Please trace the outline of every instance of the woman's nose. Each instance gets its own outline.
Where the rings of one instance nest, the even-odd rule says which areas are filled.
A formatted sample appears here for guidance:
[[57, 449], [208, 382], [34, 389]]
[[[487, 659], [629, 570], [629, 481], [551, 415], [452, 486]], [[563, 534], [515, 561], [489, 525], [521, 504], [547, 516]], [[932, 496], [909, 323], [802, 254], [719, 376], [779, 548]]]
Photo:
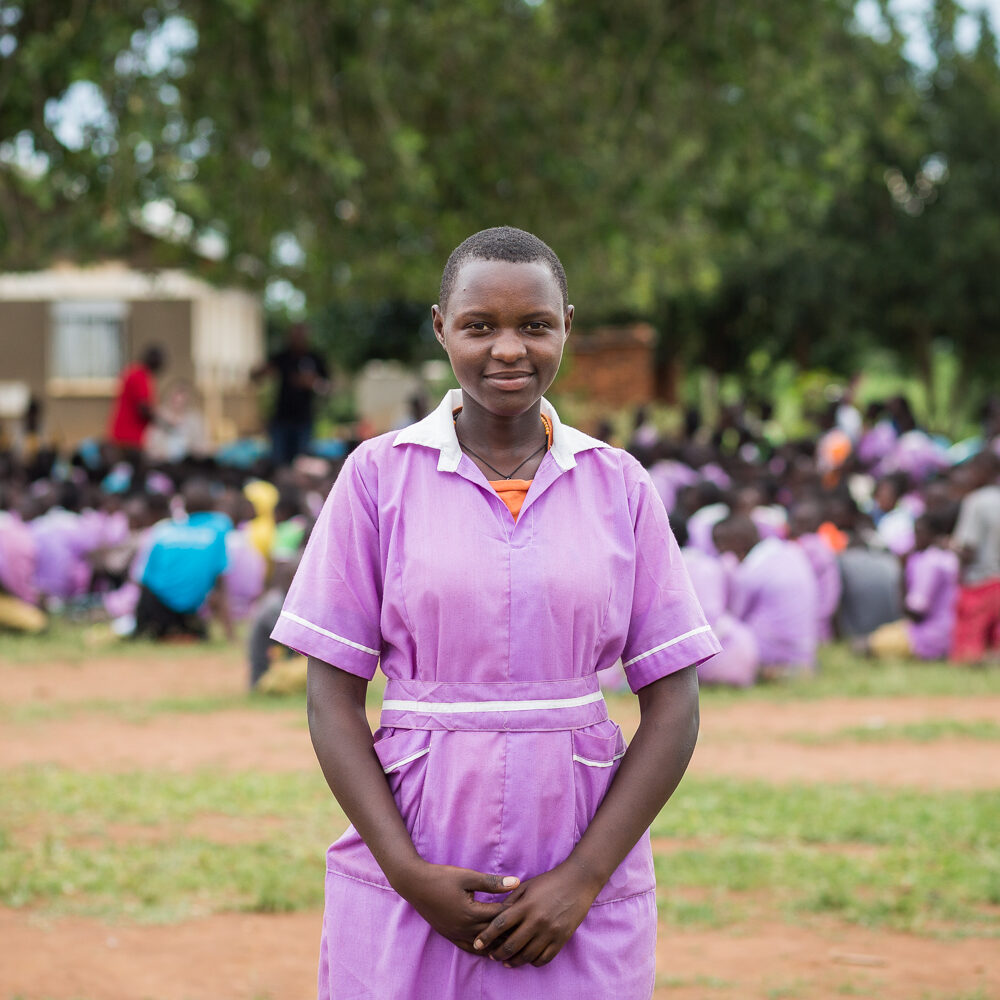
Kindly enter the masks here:
[[502, 329], [494, 341], [491, 353], [494, 359], [508, 362], [517, 360], [527, 355], [526, 347], [518, 332], [512, 329]]

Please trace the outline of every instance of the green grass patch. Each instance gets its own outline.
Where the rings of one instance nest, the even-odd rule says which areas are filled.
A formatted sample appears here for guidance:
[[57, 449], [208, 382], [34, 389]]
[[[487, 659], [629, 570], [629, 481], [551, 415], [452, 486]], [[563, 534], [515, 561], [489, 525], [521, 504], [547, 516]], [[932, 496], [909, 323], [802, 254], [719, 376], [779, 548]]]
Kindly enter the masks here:
[[226, 845], [199, 838], [177, 838], [161, 844], [119, 844], [81, 849], [62, 837], [46, 836], [30, 847], [6, 851], [0, 858], [0, 899], [9, 906], [45, 904], [50, 911], [146, 922], [170, 922], [218, 911], [286, 912], [323, 905], [323, 857], [316, 840], [306, 841], [292, 833], [282, 840]]
[[241, 659], [245, 656], [242, 640], [231, 644], [219, 631], [214, 631], [208, 641], [197, 643], [165, 643], [148, 640], [129, 640], [113, 637], [105, 623], [88, 624], [70, 620], [58, 615], [50, 615], [48, 628], [41, 635], [25, 635], [13, 632], [3, 632], [0, 636], [0, 665], [67, 663], [79, 663], [96, 657], [107, 658], [135, 658], [165, 660], [186, 660], [195, 659], [206, 654], [232, 653], [233, 657]]
[[[59, 721], [87, 716], [97, 715], [134, 723], [143, 723], [161, 715], [182, 714], [207, 715], [237, 710], [249, 710], [267, 713], [295, 712], [302, 726], [306, 726], [306, 702], [305, 691], [282, 694], [266, 694], [250, 692], [224, 695], [207, 695], [159, 698], [145, 701], [102, 698], [59, 701], [43, 701], [9, 705], [0, 704], [0, 722], [27, 726], [35, 723]], [[384, 682], [377, 678], [369, 686], [366, 696], [366, 703], [370, 710], [378, 710], [381, 705]]]
[[[33, 906], [56, 912], [70, 912], [146, 922], [177, 920], [199, 914], [230, 910], [281, 912], [322, 905], [324, 848], [347, 824], [319, 775], [280, 774], [182, 775], [141, 773], [122, 775], [79, 774], [51, 767], [22, 769], [0, 775], [0, 798], [5, 804], [0, 833], [0, 902], [9, 906]], [[251, 832], [236, 839], [189, 832], [189, 826], [207, 818], [230, 817], [259, 821], [259, 832], [255, 834], [253, 821], [242, 825]]]
[[[927, 793], [848, 786], [772, 786], [759, 782], [690, 778], [653, 825], [659, 910], [669, 924], [710, 928], [743, 923], [763, 906], [793, 922], [815, 912], [865, 926], [898, 928], [925, 934], [1000, 936], [1000, 804], [995, 793]], [[0, 903], [139, 921], [174, 920], [197, 914], [230, 910], [282, 911], [321, 905], [324, 847], [347, 825], [318, 774], [82, 774], [54, 767], [31, 767], [0, 774]]]
[[798, 733], [787, 736], [788, 740], [805, 745], [829, 745], [852, 742], [869, 743], [879, 743], [897, 741], [928, 743], [951, 738], [958, 738], [985, 741], [1000, 741], [1000, 723], [990, 720], [965, 721], [952, 719], [934, 719], [914, 723], [894, 725], [875, 724], [844, 728], [828, 734]]
[[[702, 693], [706, 702], [722, 704], [747, 700], [784, 701], [833, 697], [870, 697], [920, 695], [969, 695], [1000, 694], [1000, 667], [972, 668], [907, 660], [874, 661], [855, 655], [846, 644], [836, 643], [821, 647], [816, 675], [792, 678], [743, 690], [705, 687]], [[0, 642], [0, 669], [5, 664], [79, 663], [97, 657], [188, 661], [210, 654], [231, 656], [234, 662], [243, 662], [245, 655], [242, 642], [230, 643], [218, 634], [206, 643], [174, 645], [144, 641], [93, 639], [103, 628], [52, 616], [50, 629], [40, 637], [5, 633]], [[370, 689], [375, 700], [380, 696], [381, 685], [374, 682]]]
[[0, 721], [23, 725], [41, 722], [50, 722], [95, 715], [136, 723], [146, 722], [158, 716], [174, 714], [208, 715], [236, 710], [251, 710], [265, 712], [295, 711], [305, 724], [305, 693], [271, 695], [238, 693], [229, 695], [211, 695], [159, 698], [147, 701], [100, 698], [65, 701], [34, 702], [15, 705], [0, 705]]
[[[658, 884], [656, 899], [657, 910], [660, 918], [678, 927], [708, 929], [718, 929], [740, 923], [749, 916], [747, 908], [735, 895], [718, 886], [700, 892], [695, 899], [682, 890], [690, 888]], [[654, 853], [654, 863], [658, 864], [660, 859]]]
[[998, 667], [962, 667], [940, 662], [924, 662], [913, 660], [874, 661], [857, 655], [844, 643], [835, 643], [820, 647], [815, 675], [794, 677], [745, 689], [702, 687], [702, 697], [709, 703], [727, 703], [748, 700], [784, 701], [836, 697], [867, 697], [955, 695], [964, 696], [1000, 694], [1000, 671]]
[[670, 899], [672, 890], [721, 889], [729, 893], [764, 893], [792, 919], [803, 913], [828, 913], [853, 923], [928, 933], [1000, 935], [1000, 801], [994, 792], [933, 794], [849, 786], [779, 786], [731, 780], [689, 779], [653, 824], [653, 837], [675, 838], [682, 846], [674, 850], [662, 844], [654, 859], [662, 898]]
[[658, 973], [655, 982], [657, 988], [681, 989], [724, 990], [735, 989], [738, 985], [735, 981], [723, 979], [719, 977], [701, 975], [689, 977], [681, 977]]
[[39, 824], [56, 832], [70, 819], [79, 824], [127, 823], [154, 826], [174, 822], [188, 822], [203, 814], [250, 817], [275, 816], [293, 820], [328, 814], [336, 806], [319, 772], [274, 774], [254, 772], [240, 772], [224, 775], [206, 771], [194, 773], [140, 772], [129, 774], [80, 773], [53, 766], [35, 766], [0, 773], [0, 799], [4, 804], [1, 822], [7, 827]]

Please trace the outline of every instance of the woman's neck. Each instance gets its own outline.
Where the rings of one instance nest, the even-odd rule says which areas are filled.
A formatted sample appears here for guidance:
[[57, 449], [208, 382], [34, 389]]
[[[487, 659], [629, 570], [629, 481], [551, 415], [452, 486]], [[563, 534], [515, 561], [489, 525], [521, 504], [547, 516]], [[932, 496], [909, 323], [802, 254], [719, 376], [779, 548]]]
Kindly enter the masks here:
[[463, 393], [463, 407], [457, 422], [457, 431], [461, 443], [489, 457], [518, 457], [541, 442], [544, 432], [541, 416], [540, 400], [523, 413], [512, 416], [501, 416], [485, 410]]

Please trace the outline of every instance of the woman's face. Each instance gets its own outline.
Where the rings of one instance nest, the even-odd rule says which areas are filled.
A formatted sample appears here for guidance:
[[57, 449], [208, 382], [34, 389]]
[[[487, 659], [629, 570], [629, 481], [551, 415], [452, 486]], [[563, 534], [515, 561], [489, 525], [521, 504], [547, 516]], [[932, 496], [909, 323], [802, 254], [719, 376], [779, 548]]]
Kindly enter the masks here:
[[471, 260], [459, 270], [445, 313], [436, 304], [432, 310], [434, 332], [447, 353], [466, 400], [495, 415], [516, 416], [530, 409], [548, 389], [557, 374], [564, 344], [572, 323], [573, 306], [563, 307], [561, 291], [555, 277], [545, 262], [517, 263]]

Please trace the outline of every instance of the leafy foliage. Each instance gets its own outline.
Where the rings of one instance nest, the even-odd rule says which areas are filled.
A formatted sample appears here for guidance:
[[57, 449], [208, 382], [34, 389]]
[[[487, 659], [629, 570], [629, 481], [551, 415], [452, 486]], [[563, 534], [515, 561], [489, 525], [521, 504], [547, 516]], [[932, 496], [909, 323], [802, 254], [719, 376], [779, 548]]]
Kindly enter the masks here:
[[[874, 37], [857, 27], [853, 0], [794, 5], [771, 0], [653, 3], [648, 0], [470, 0], [464, 4], [301, 0], [97, 0], [91, 3], [9, 0], [0, 5], [0, 267], [26, 269], [67, 254], [84, 259], [118, 253], [144, 265], [184, 262], [209, 279], [259, 285], [282, 279], [306, 294], [311, 309], [331, 330], [335, 356], [348, 367], [372, 357], [421, 355], [420, 341], [400, 340], [412, 302], [425, 310], [449, 249], [476, 228], [507, 222], [540, 232], [563, 255], [581, 317], [650, 319], [663, 331], [664, 356], [739, 371], [752, 351], [846, 371], [874, 344], [892, 348], [913, 369], [926, 372], [935, 339], [953, 342], [970, 380], [996, 377], [1000, 208], [995, 139], [1000, 125], [1000, 79], [996, 39], [984, 14], [976, 47], [962, 52], [954, 42], [960, 8], [951, 0], [936, 0], [931, 20], [935, 66], [915, 68], [903, 56], [903, 37], [883, 2], [884, 34]], [[68, 135], [66, 107], [89, 93], [78, 136]]]

